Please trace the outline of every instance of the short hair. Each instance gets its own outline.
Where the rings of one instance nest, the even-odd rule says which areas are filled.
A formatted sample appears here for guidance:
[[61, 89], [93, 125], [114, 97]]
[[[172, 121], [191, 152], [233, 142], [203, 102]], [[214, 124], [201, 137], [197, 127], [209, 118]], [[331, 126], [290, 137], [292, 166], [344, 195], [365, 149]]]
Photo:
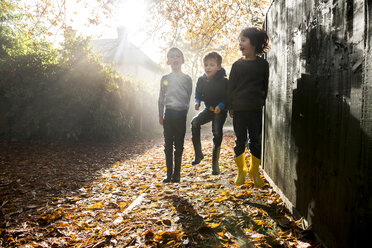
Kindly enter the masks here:
[[175, 47], [171, 47], [173, 48], [170, 48], [167, 54], [167, 58], [169, 58], [169, 55], [174, 52], [177, 52], [181, 54], [183, 60], [184, 58], [184, 56], [182, 52], [179, 48]]
[[252, 45], [256, 47], [255, 51], [257, 55], [262, 55], [262, 54], [267, 52], [269, 48], [269, 38], [265, 30], [262, 29], [257, 27], [250, 27], [246, 28], [241, 31], [241, 35], [249, 39], [251, 44]]
[[204, 64], [206, 60], [211, 59], [215, 59], [217, 63], [218, 66], [221, 66], [222, 62], [222, 57], [219, 53], [215, 52], [211, 52], [207, 54], [206, 54], [203, 59]]

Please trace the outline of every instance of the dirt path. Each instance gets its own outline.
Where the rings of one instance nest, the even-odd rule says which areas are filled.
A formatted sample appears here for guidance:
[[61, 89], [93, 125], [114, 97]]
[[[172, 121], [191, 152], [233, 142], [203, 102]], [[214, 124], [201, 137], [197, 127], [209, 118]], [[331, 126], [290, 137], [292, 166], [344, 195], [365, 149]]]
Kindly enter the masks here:
[[161, 138], [136, 141], [132, 140], [118, 144], [85, 145], [81, 144], [37, 144], [2, 146], [0, 156], [0, 247], [320, 247], [320, 244], [314, 243], [310, 232], [300, 228], [300, 222], [295, 222], [286, 209], [276, 193], [267, 185], [262, 189], [256, 189], [248, 179], [244, 186], [236, 187], [233, 182], [236, 175], [236, 170], [233, 160], [234, 134], [227, 129], [221, 149], [220, 167], [222, 173], [218, 176], [211, 176], [211, 163], [212, 139], [208, 133], [204, 134], [203, 149], [206, 156], [199, 166], [190, 166], [193, 156], [192, 145], [188, 135], [185, 144], [181, 180], [180, 184], [163, 184], [162, 179], [165, 174], [164, 154]]

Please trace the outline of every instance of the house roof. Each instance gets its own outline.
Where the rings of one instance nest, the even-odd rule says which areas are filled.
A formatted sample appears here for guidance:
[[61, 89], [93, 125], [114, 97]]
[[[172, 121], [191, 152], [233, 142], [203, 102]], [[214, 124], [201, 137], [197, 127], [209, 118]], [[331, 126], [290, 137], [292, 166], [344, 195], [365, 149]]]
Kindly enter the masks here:
[[102, 54], [105, 62], [113, 62], [117, 64], [128, 64], [139, 65], [143, 66], [152, 71], [160, 73], [163, 73], [163, 69], [146, 55], [143, 51], [127, 40], [126, 37], [119, 36], [119, 38], [115, 39], [102, 39], [92, 40], [91, 43], [95, 51]]

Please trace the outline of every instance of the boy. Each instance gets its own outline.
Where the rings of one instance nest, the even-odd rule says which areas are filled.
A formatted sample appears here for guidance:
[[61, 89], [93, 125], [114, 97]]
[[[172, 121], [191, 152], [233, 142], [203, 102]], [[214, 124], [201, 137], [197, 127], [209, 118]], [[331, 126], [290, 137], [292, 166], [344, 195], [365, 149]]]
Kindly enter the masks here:
[[191, 123], [192, 138], [195, 154], [195, 158], [192, 164], [194, 165], [199, 164], [204, 157], [202, 151], [200, 137], [200, 126], [212, 121], [213, 144], [212, 161], [212, 174], [217, 176], [220, 172], [218, 163], [220, 151], [220, 147], [223, 136], [223, 126], [225, 122], [227, 114], [227, 111], [225, 107], [226, 103], [226, 96], [228, 79], [225, 77], [226, 73], [222, 66], [222, 57], [216, 52], [210, 52], [203, 58], [205, 74], [198, 79], [195, 92], [195, 110], [199, 110], [201, 102], [204, 101], [205, 107], [198, 115], [194, 117]]
[[[235, 154], [235, 162], [238, 168], [238, 174], [235, 181], [236, 185], [244, 184], [246, 172], [250, 174], [249, 175], [254, 182], [255, 186], [260, 187], [264, 185], [259, 173], [259, 167], [261, 155], [262, 108], [264, 106], [268, 90], [269, 66], [267, 61], [260, 57], [263, 53], [267, 51], [269, 46], [269, 38], [264, 30], [256, 27], [245, 28], [240, 34], [239, 39], [239, 49], [241, 50], [243, 57], [235, 62], [232, 66], [230, 74], [228, 91], [229, 113], [233, 120], [233, 125], [236, 138], [234, 150]], [[251, 164], [249, 170], [246, 166], [244, 154], [247, 141], [247, 131], [249, 139], [249, 149], [252, 156]]]
[[[167, 175], [163, 182], [180, 182], [180, 174], [184, 141], [184, 138], [186, 130], [186, 118], [189, 106], [192, 89], [192, 78], [182, 72], [181, 67], [184, 62], [184, 56], [180, 49], [174, 47], [169, 50], [167, 54], [167, 63], [171, 68], [171, 73], [162, 77], [160, 86], [160, 90], [158, 102], [159, 116], [159, 121], [160, 125], [163, 125], [164, 131], [165, 149], [164, 149], [166, 160]], [[173, 164], [173, 156], [174, 158], [174, 167]]]

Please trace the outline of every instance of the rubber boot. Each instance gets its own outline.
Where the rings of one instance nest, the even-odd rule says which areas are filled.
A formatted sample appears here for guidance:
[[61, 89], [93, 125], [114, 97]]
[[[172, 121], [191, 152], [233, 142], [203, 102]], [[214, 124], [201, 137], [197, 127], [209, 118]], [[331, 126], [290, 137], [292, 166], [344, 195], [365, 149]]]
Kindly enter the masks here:
[[213, 146], [212, 159], [212, 175], [219, 175], [220, 173], [218, 161], [219, 161], [220, 151], [220, 147], [217, 147]]
[[166, 159], [167, 175], [167, 177], [162, 181], [165, 183], [167, 183], [171, 181], [173, 173], [173, 157], [171, 156], [167, 156]]
[[260, 176], [259, 171], [260, 159], [252, 155], [252, 160], [251, 165], [249, 169], [249, 175], [251, 179], [254, 183], [256, 187], [262, 188], [264, 185], [263, 181]]
[[245, 180], [245, 177], [248, 172], [248, 168], [246, 166], [245, 160], [244, 153], [242, 153], [234, 159], [236, 164], [238, 168], [238, 172], [237, 176], [235, 180], [235, 184], [238, 186], [244, 184]]
[[174, 168], [174, 172], [172, 177], [171, 182], [177, 183], [180, 182], [180, 175], [181, 167], [182, 157], [176, 157], [174, 160], [175, 165]]
[[192, 140], [194, 148], [195, 153], [195, 157], [193, 161], [192, 160], [192, 165], [196, 165], [199, 164], [204, 157], [204, 156], [202, 152], [201, 145], [200, 136], [197, 138], [193, 137]]

